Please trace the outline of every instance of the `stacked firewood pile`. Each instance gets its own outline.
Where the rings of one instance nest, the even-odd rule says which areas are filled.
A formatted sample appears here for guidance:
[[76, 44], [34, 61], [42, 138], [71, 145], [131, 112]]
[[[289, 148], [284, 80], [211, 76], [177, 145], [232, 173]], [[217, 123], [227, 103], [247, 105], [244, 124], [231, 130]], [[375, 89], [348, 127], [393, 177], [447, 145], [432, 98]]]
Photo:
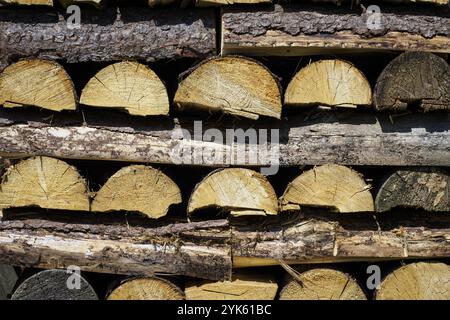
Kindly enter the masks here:
[[447, 55], [450, 51], [450, 16], [446, 0], [425, 0], [394, 5], [380, 2], [376, 8], [347, 3], [321, 3], [273, 4], [266, 0], [126, 1], [0, 0], [0, 252], [0, 296], [16, 299], [265, 299], [450, 299], [450, 68]]

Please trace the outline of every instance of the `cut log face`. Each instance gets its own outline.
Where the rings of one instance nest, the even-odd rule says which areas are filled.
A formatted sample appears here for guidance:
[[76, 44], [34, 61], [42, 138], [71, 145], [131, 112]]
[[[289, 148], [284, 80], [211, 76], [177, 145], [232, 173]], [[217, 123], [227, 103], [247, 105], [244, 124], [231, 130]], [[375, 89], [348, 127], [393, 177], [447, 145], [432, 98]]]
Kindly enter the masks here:
[[233, 276], [232, 281], [221, 281], [217, 282], [201, 281], [194, 281], [187, 284], [185, 290], [186, 300], [274, 300], [278, 290], [278, 286], [275, 280], [270, 274], [259, 272], [238, 270]]
[[0, 208], [28, 207], [35, 206], [48, 209], [54, 209], [84, 211], [89, 211], [89, 198], [86, 183], [75, 168], [60, 160], [46, 157], [34, 157], [25, 160], [9, 168], [3, 177], [0, 193]]
[[313, 168], [303, 173], [295, 179], [289, 184], [280, 200], [282, 211], [297, 210], [301, 210], [303, 206], [308, 207], [325, 207], [342, 213], [351, 212], [374, 212], [374, 203], [373, 198], [370, 192], [370, 188], [359, 173], [347, 167], [339, 165], [329, 164]]
[[33, 106], [56, 111], [76, 109], [76, 95], [72, 81], [64, 69], [58, 64], [51, 61], [36, 59], [30, 60], [22, 60], [7, 67], [3, 71], [0, 75], [0, 105], [7, 107], [14, 107]]
[[285, 104], [293, 106], [319, 106], [342, 107], [370, 106], [372, 102], [372, 91], [369, 83], [361, 71], [350, 63], [340, 60], [322, 60], [310, 64], [299, 71], [294, 77], [289, 84], [285, 96]]
[[197, 211], [211, 208], [215, 208], [226, 211], [235, 216], [248, 215], [276, 215], [278, 212], [278, 203], [276, 194], [273, 188], [264, 176], [252, 170], [239, 168], [228, 168], [214, 171], [199, 183], [195, 188], [190, 198], [188, 205], [188, 214], [192, 214]]
[[450, 65], [442, 58], [430, 53], [420, 52], [407, 52], [402, 54], [388, 64], [379, 77], [376, 84], [374, 92], [374, 105], [377, 110], [398, 111], [403, 111], [409, 108], [419, 108], [425, 111], [438, 110], [450, 110]]
[[409, 208], [415, 208], [422, 209], [426, 211], [437, 212], [441, 212], [450, 211], [450, 175], [443, 171], [436, 169], [412, 169], [408, 170], [399, 170], [390, 175], [385, 181], [380, 188], [375, 199], [376, 209], [379, 212], [389, 211], [398, 207]]
[[36, 5], [49, 6], [53, 6], [53, 0], [0, 0], [0, 6], [1, 4], [12, 5]]
[[98, 300], [96, 292], [84, 277], [64, 270], [46, 270], [35, 274], [21, 283], [12, 296], [11, 300]]
[[92, 204], [92, 211], [98, 212], [123, 211], [139, 212], [151, 218], [159, 218], [166, 215], [170, 206], [182, 202], [181, 194], [178, 186], [170, 178], [160, 171], [151, 167], [142, 165], [133, 165], [121, 169], [112, 176], [99, 191], [95, 197]]
[[298, 279], [291, 278], [283, 288], [280, 293], [280, 300], [368, 300], [358, 283], [349, 275], [339, 271], [331, 269], [313, 269], [298, 275]]
[[280, 90], [277, 81], [267, 68], [255, 61], [246, 58], [230, 56], [207, 61], [200, 65], [186, 78], [180, 83], [174, 99], [175, 106], [182, 110], [191, 108], [209, 111], [219, 111], [237, 116], [253, 119], [257, 119], [261, 116], [265, 116], [280, 119], [282, 107]]
[[108, 300], [184, 300], [184, 294], [181, 289], [172, 283], [164, 279], [154, 277], [152, 278], [138, 278], [129, 280], [121, 284], [111, 292], [107, 299]]
[[390, 273], [382, 282], [379, 289], [376, 293], [376, 300], [450, 300], [450, 268], [447, 264], [441, 263], [418, 262], [406, 265]]
[[166, 89], [164, 85], [157, 75], [148, 67], [140, 63], [127, 61], [113, 64], [99, 71], [87, 84], [82, 92], [80, 103], [89, 106], [100, 107], [119, 108], [124, 109], [132, 115], [148, 116], [149, 115], [168, 115], [169, 111], [169, 101]]

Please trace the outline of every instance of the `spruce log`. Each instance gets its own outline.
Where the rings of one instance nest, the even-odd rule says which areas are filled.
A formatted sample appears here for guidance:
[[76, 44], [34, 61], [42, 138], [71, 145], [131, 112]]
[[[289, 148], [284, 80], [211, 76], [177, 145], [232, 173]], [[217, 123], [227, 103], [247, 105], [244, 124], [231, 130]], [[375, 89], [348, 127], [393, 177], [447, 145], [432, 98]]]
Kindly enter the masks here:
[[124, 109], [132, 115], [139, 115], [143, 116], [154, 115], [168, 115], [169, 111], [169, 100], [165, 86], [156, 74], [148, 67], [140, 63], [127, 61], [113, 64], [99, 71], [87, 84], [84, 88], [81, 95], [80, 103], [88, 106]]
[[127, 7], [112, 8], [101, 11], [84, 7], [79, 28], [70, 29], [65, 11], [50, 10], [45, 14], [41, 11], [24, 9], [20, 10], [6, 9], [0, 11], [0, 71], [13, 60], [23, 57], [34, 57], [65, 61], [69, 63], [86, 62], [104, 62], [130, 60], [154, 61], [158, 60], [185, 57], [207, 57], [215, 54], [216, 47], [215, 30], [215, 19], [214, 12], [210, 10], [185, 10], [181, 16], [177, 10], [165, 9], [158, 10], [147, 8]]
[[343, 213], [352, 212], [371, 212], [375, 211], [373, 198], [370, 192], [370, 186], [366, 184], [363, 177], [355, 171], [344, 166], [336, 165], [323, 165], [304, 172], [289, 184], [280, 200], [281, 211], [296, 210], [302, 210], [302, 207], [324, 207], [334, 211]]
[[372, 103], [372, 91], [369, 83], [362, 72], [350, 63], [342, 60], [335, 59], [333, 60], [322, 60], [309, 64], [298, 72], [291, 81], [288, 86], [285, 95], [285, 105], [290, 106], [312, 106], [339, 107], [345, 107], [370, 106]]
[[18, 279], [16, 272], [13, 266], [0, 264], [0, 300], [7, 300], [9, 299], [13, 289]]
[[228, 212], [233, 216], [256, 215], [276, 215], [278, 212], [278, 203], [276, 194], [273, 188], [267, 179], [261, 174], [250, 169], [236, 168], [229, 168], [225, 169], [219, 169], [211, 173], [195, 186], [188, 203], [188, 214], [191, 215], [198, 211], [212, 208], [216, 210]]
[[397, 170], [386, 178], [378, 191], [375, 202], [377, 212], [389, 211], [398, 207], [407, 208], [418, 208], [426, 211], [433, 212], [437, 211], [440, 212], [450, 211], [450, 176], [447, 172], [437, 169], [413, 169]]
[[398, 13], [398, 8], [383, 5], [380, 27], [372, 28], [373, 24], [368, 23], [369, 13], [357, 13], [349, 9], [312, 5], [299, 5], [285, 6], [275, 5], [270, 7], [260, 8], [253, 7], [248, 9], [236, 8], [224, 8], [222, 16], [222, 54], [263, 55], [267, 56], [280, 55], [285, 56], [312, 55], [328, 53], [334, 53], [391, 50], [416, 50], [446, 53], [450, 53], [450, 31], [448, 27], [450, 20], [447, 12], [438, 8], [409, 8]]
[[450, 266], [444, 263], [422, 262], [418, 262], [409, 264], [395, 270], [386, 277], [382, 282], [380, 288], [376, 293], [376, 300], [450, 300]]
[[242, 57], [224, 57], [209, 60], [196, 67], [194, 71], [181, 82], [174, 98], [174, 105], [181, 110], [192, 108], [207, 111], [219, 111], [237, 116], [253, 119], [257, 119], [261, 116], [265, 116], [280, 119], [282, 106], [280, 88], [278, 82], [268, 69], [258, 62]]
[[112, 176], [103, 186], [96, 195], [92, 203], [91, 210], [95, 212], [124, 211], [137, 212], [141, 213], [150, 218], [159, 218], [166, 215], [171, 205], [178, 204], [182, 202], [180, 189], [169, 177], [162, 172], [149, 166], [137, 165], [132, 165], [121, 169]]
[[85, 180], [81, 177], [76, 168], [69, 165], [66, 162], [56, 159], [38, 156], [24, 160], [9, 168], [3, 177], [0, 189], [0, 209], [24, 207], [36, 206], [41, 208], [66, 210], [85, 211], [89, 211], [90, 206], [89, 202], [88, 189]]
[[107, 300], [184, 300], [184, 293], [179, 287], [165, 279], [157, 277], [152, 277], [150, 278], [140, 278], [128, 279], [123, 282], [109, 294]]
[[2, 4], [9, 5], [26, 5], [26, 6], [30, 5], [49, 6], [53, 6], [53, 0], [0, 0], [0, 6], [2, 6]]
[[[389, 166], [447, 166], [450, 162], [450, 113], [410, 114], [394, 117], [384, 114], [341, 112], [323, 112], [312, 115], [303, 114], [290, 117], [281, 123], [261, 120], [257, 122], [237, 121], [233, 122], [205, 121], [200, 124], [193, 119], [144, 119], [113, 115], [83, 110], [85, 123], [81, 114], [68, 115], [50, 114], [19, 110], [4, 110], [0, 109], [0, 156], [7, 157], [34, 155], [44, 155], [62, 158], [176, 164], [217, 167], [233, 166], [278, 166], [318, 165], [330, 163], [345, 165]], [[254, 135], [257, 142], [266, 139], [267, 143], [249, 144], [243, 139], [234, 140], [225, 138], [237, 136]], [[205, 135], [210, 128], [222, 135], [224, 143], [219, 139], [213, 143]], [[204, 157], [196, 157], [197, 152]]]
[[[86, 279], [81, 275], [70, 273], [66, 270], [45, 270], [37, 273], [22, 282], [15, 291], [11, 299], [14, 300], [98, 300], [96, 292]], [[77, 286], [78, 281], [80, 285], [78, 289]]]
[[77, 99], [73, 83], [66, 71], [58, 64], [52, 61], [36, 59], [30, 60], [23, 60], [13, 64], [4, 69], [0, 76], [0, 105], [6, 108], [29, 106], [33, 106], [56, 111], [69, 110], [76, 110]]
[[409, 108], [418, 109], [425, 111], [436, 110], [450, 110], [450, 65], [442, 58], [430, 53], [422, 52], [407, 52], [400, 55], [395, 59], [391, 61], [378, 78], [374, 92], [374, 105], [377, 110], [398, 111], [404, 111]]

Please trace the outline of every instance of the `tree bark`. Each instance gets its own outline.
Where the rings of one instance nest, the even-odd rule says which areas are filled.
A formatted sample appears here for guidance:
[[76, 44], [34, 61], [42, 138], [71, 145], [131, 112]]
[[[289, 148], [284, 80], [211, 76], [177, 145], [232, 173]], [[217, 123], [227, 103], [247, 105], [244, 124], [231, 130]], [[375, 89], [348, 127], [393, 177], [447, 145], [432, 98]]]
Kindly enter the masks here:
[[69, 24], [64, 12], [55, 10], [41, 11], [34, 9], [23, 9], [19, 10], [5, 9], [0, 12], [0, 57], [0, 71], [12, 61], [20, 58], [33, 57], [67, 61], [68, 63], [118, 61], [129, 59], [151, 61], [183, 57], [207, 57], [215, 54], [216, 45], [215, 32], [215, 19], [214, 12], [210, 10], [185, 10], [181, 16], [176, 10], [165, 9], [159, 10], [146, 8], [128, 7], [121, 8], [109, 8], [104, 11], [86, 8], [82, 11], [80, 28], [69, 29]]
[[448, 27], [450, 20], [447, 12], [438, 8], [414, 8], [403, 10], [400, 15], [397, 9], [387, 6], [383, 6], [380, 23], [369, 13], [356, 13], [345, 8], [328, 7], [315, 5], [289, 6], [276, 5], [268, 8], [250, 8], [243, 10], [239, 8], [224, 8], [222, 16], [222, 54], [269, 55], [293, 55], [318, 54], [348, 51], [415, 50], [450, 53], [450, 31]]

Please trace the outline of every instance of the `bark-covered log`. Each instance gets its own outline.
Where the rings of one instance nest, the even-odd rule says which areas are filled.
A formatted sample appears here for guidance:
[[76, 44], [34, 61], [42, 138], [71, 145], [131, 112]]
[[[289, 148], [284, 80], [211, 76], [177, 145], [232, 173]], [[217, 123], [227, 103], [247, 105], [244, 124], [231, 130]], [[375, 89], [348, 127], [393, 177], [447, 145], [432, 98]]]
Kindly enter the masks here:
[[94, 61], [117, 61], [131, 59], [151, 61], [181, 57], [206, 57], [215, 54], [216, 47], [215, 30], [215, 19], [214, 12], [209, 10], [185, 10], [181, 16], [177, 10], [163, 9], [159, 10], [133, 7], [109, 8], [105, 12], [87, 8], [83, 9], [79, 28], [74, 28], [63, 11], [41, 11], [30, 9], [15, 10], [11, 9], [1, 9], [0, 14], [0, 70], [13, 60], [24, 57], [35, 57], [62, 60], [70, 63]]
[[3, 4], [6, 5], [22, 5], [26, 6], [30, 5], [49, 6], [53, 6], [53, 0], [0, 0], [0, 8]]
[[222, 54], [269, 55], [298, 55], [353, 51], [406, 50], [415, 50], [450, 53], [450, 19], [448, 13], [438, 8], [418, 8], [402, 9], [400, 13], [398, 9], [383, 5], [380, 21], [374, 16], [369, 13], [356, 12], [345, 8], [301, 5], [285, 6], [276, 5], [268, 8], [224, 8], [222, 19]]
[[[0, 110], [0, 156], [7, 157], [34, 155], [38, 154], [64, 158], [118, 160], [122, 161], [196, 165], [221, 167], [233, 164], [239, 166], [259, 165], [286, 166], [324, 164], [402, 166], [412, 165], [431, 166], [448, 166], [450, 159], [450, 113], [411, 114], [394, 117], [384, 114], [373, 114], [354, 112], [323, 112], [311, 115], [299, 115], [290, 117], [281, 123], [262, 121], [255, 123], [244, 121], [227, 122], [213, 121], [198, 123], [191, 119], [144, 119], [110, 115], [84, 110], [83, 114], [71, 115], [5, 110]], [[245, 139], [235, 140], [227, 137], [241, 136], [245, 133], [258, 141], [267, 141], [267, 143], [245, 143]], [[211, 135], [207, 136], [207, 129], [216, 129], [222, 136], [214, 137], [216, 143], [211, 143]]]

